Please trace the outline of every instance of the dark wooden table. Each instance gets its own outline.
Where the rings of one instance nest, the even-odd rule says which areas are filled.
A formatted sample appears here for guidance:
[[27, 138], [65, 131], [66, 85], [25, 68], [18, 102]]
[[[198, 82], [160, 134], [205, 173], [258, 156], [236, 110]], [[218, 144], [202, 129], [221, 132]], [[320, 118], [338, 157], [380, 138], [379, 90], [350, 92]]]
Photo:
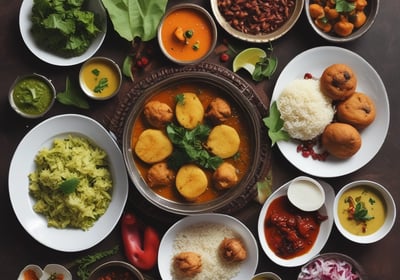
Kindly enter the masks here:
[[[103, 102], [90, 102], [91, 110], [82, 110], [57, 103], [45, 117], [37, 120], [23, 119], [11, 110], [8, 101], [9, 87], [18, 75], [35, 72], [48, 76], [54, 83], [58, 91], [64, 90], [66, 77], [77, 78], [80, 65], [69, 67], [52, 66], [39, 60], [26, 48], [19, 31], [18, 18], [21, 1], [1, 1], [0, 13], [0, 75], [1, 79], [0, 116], [0, 144], [1, 148], [0, 163], [0, 213], [1, 217], [0, 242], [0, 263], [2, 279], [16, 279], [20, 270], [26, 265], [34, 263], [43, 267], [49, 263], [67, 264], [80, 257], [111, 248], [117, 245], [122, 245], [118, 226], [103, 242], [83, 252], [69, 253], [57, 252], [38, 243], [25, 231], [16, 218], [9, 199], [8, 186], [8, 175], [9, 165], [16, 147], [26, 133], [45, 118], [64, 113], [75, 113], [87, 115], [97, 120], [106, 126], [113, 112], [126, 91], [133, 85], [131, 81], [126, 79], [119, 95], [111, 100]], [[325, 179], [337, 192], [341, 186], [354, 180], [361, 179], [374, 180], [386, 186], [394, 197], [398, 205], [400, 192], [398, 176], [399, 168], [397, 164], [400, 153], [399, 139], [400, 129], [397, 123], [400, 118], [400, 82], [399, 77], [400, 53], [400, 38], [398, 30], [400, 1], [381, 1], [380, 10], [374, 25], [366, 35], [354, 42], [340, 45], [357, 53], [367, 60], [378, 72], [386, 86], [391, 108], [391, 122], [386, 141], [377, 155], [366, 165], [357, 171], [338, 178]], [[365, 269], [371, 279], [398, 279], [397, 267], [400, 257], [400, 247], [398, 239], [400, 232], [399, 224], [397, 222], [388, 236], [379, 242], [367, 245], [358, 245], [345, 240], [334, 227], [327, 244], [321, 252], [340, 252], [355, 258]], [[319, 38], [310, 27], [303, 12], [294, 28], [287, 34], [273, 43], [274, 53], [279, 59], [279, 66], [276, 73], [272, 79], [258, 84], [253, 83], [244, 72], [239, 74], [254, 87], [267, 106], [276, 80], [284, 66], [296, 55], [309, 48], [331, 44]], [[113, 58], [120, 66], [131, 48], [130, 43], [120, 38], [110, 24], [104, 44], [97, 54]], [[272, 148], [273, 186], [276, 188], [302, 173], [285, 160], [277, 148]], [[285, 268], [272, 263], [260, 248], [258, 272], [265, 271], [273, 271], [281, 275], [283, 279], [296, 279], [299, 268]], [[260, 205], [251, 201], [245, 208], [235, 214], [257, 237], [257, 222]], [[168, 63], [162, 55], [154, 40], [155, 53], [152, 65], [143, 73], [137, 76], [138, 81], [153, 69]], [[220, 30], [220, 39], [226, 39], [233, 43], [237, 43], [234, 39]], [[193, 1], [209, 9], [209, 1]], [[208, 61], [219, 63], [217, 54], [213, 54]], [[111, 259], [124, 259], [122, 250]], [[159, 226], [161, 235], [169, 225]], [[157, 278], [159, 272], [155, 271], [148, 272]], [[181, 1], [171, 0], [169, 6]], [[224, 66], [231, 68], [231, 63], [225, 63]], [[308, 65], [304, 65], [305, 72]]]

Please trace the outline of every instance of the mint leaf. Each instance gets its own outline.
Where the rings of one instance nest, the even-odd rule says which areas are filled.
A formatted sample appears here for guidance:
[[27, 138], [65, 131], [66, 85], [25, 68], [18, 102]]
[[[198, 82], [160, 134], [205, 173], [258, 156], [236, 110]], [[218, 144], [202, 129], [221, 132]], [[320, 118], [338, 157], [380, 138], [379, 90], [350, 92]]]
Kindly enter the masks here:
[[284, 122], [283, 121], [280, 117], [280, 113], [277, 107], [276, 101], [274, 101], [271, 105], [269, 113], [269, 116], [263, 119], [263, 121], [265, 125], [268, 129], [268, 135], [272, 142], [271, 146], [272, 146], [277, 142], [283, 140], [285, 141], [290, 139], [290, 135], [285, 131], [283, 130], [283, 126]]

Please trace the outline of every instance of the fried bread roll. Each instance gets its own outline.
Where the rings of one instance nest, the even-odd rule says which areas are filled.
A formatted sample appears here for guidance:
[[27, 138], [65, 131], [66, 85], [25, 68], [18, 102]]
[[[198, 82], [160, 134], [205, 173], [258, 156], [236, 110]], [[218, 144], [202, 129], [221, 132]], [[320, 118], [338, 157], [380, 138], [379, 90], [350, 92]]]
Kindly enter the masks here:
[[231, 157], [237, 153], [239, 149], [240, 143], [240, 138], [237, 132], [233, 127], [224, 124], [220, 124], [222, 125], [215, 126], [211, 131], [208, 137], [206, 145], [210, 152], [217, 156], [224, 158], [222, 159]]
[[361, 136], [356, 128], [349, 124], [341, 123], [335, 122], [337, 123], [332, 123], [327, 126], [324, 131], [321, 138], [323, 147], [332, 155], [336, 157], [341, 159], [345, 159], [349, 158], [359, 151], [361, 144]]
[[370, 97], [365, 94], [357, 92], [351, 96], [347, 99], [341, 102], [337, 106], [337, 117], [340, 122], [348, 123], [352, 125], [358, 129], [362, 129], [366, 127], [371, 124], [374, 120], [376, 115], [376, 110], [375, 105], [373, 101]]
[[173, 150], [173, 146], [171, 142], [167, 136], [160, 130], [154, 129], [146, 129], [140, 134], [135, 146], [135, 152], [138, 157], [143, 161], [147, 163], [154, 163], [159, 162], [167, 158], [171, 154]]
[[189, 93], [183, 93], [183, 100], [177, 103], [175, 110], [176, 118], [179, 123], [180, 124], [187, 129], [193, 129], [203, 121], [204, 115], [204, 108], [201, 102], [196, 94], [188, 92]]

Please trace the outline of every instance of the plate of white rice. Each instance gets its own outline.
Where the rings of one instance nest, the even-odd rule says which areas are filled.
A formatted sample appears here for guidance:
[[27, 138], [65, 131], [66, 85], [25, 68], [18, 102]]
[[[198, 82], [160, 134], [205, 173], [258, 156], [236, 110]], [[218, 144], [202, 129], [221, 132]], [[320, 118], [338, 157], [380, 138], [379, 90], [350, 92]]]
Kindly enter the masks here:
[[[173, 267], [173, 260], [175, 255], [182, 252], [194, 252], [200, 255], [202, 260], [202, 271], [189, 279], [194, 280], [210, 280], [214, 279], [225, 280], [231, 279], [234, 280], [251, 279], [255, 274], [258, 263], [258, 249], [256, 240], [248, 228], [241, 222], [237, 219], [229, 215], [214, 213], [208, 213], [206, 214], [197, 214], [183, 218], [174, 224], [165, 234], [161, 240], [158, 257], [158, 267], [163, 280], [173, 280], [188, 279], [176, 274]], [[240, 262], [226, 262], [219, 256], [218, 247], [224, 238], [237, 238], [242, 241], [247, 253], [247, 258]]]
[[[386, 90], [382, 80], [379, 75], [371, 65], [363, 58], [357, 54], [349, 50], [343, 48], [331, 46], [324, 46], [310, 49], [299, 54], [288, 63], [281, 73], [276, 83], [271, 100], [271, 104], [279, 98], [295, 80], [304, 79], [305, 74], [310, 73], [314, 78], [318, 78], [327, 67], [336, 63], [341, 63], [346, 64], [351, 67], [356, 74], [358, 81], [356, 91], [362, 92], [371, 97], [376, 106], [376, 117], [373, 123], [361, 131], [362, 143], [360, 150], [353, 156], [344, 160], [329, 156], [323, 161], [319, 160], [315, 160], [310, 157], [304, 157], [297, 150], [297, 146], [301, 143], [297, 140], [283, 141], [278, 141], [277, 145], [282, 153], [290, 163], [300, 170], [308, 174], [315, 176], [328, 178], [342, 176], [353, 172], [361, 168], [374, 158], [379, 151], [385, 140], [388, 131], [390, 119], [389, 104]], [[302, 118], [307, 119], [309, 110], [314, 112], [318, 111], [313, 102], [302, 102], [304, 109], [303, 116], [296, 116], [296, 118]], [[321, 119], [326, 118], [328, 113], [317, 113], [313, 118], [318, 119], [314, 125], [308, 125], [315, 128], [314, 134], [321, 124]], [[299, 103], [299, 101], [287, 103], [292, 104]], [[326, 110], [326, 107], [320, 110]]]

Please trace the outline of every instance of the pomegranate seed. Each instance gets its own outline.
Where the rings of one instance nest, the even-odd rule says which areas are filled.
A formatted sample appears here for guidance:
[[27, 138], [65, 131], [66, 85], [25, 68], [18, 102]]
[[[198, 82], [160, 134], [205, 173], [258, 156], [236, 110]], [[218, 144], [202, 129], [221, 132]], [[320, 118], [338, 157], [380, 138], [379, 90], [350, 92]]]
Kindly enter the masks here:
[[144, 66], [148, 65], [149, 61], [150, 60], [146, 57], [145, 56], [141, 57], [140, 61], [142, 62], [143, 66]]
[[223, 62], [227, 62], [229, 59], [230, 58], [228, 54], [226, 53], [222, 53], [220, 56], [220, 61]]
[[304, 79], [312, 79], [313, 77], [314, 76], [310, 73], [306, 73], [305, 72]]

